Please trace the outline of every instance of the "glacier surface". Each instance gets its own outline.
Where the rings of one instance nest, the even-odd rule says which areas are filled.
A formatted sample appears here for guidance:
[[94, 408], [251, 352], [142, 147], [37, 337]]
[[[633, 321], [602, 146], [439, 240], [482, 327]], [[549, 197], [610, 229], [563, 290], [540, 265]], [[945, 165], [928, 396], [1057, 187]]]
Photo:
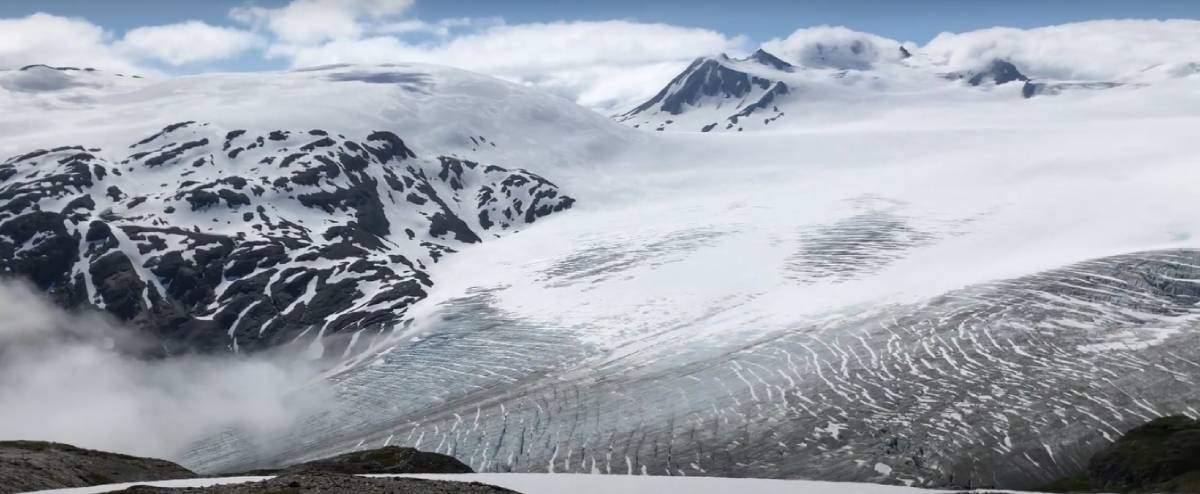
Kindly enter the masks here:
[[[1093, 451], [1135, 424], [1168, 412], [1200, 415], [1197, 303], [1200, 299], [1200, 205], [1194, 199], [1200, 100], [1190, 79], [1022, 100], [1017, 86], [971, 92], [940, 76], [935, 89], [876, 93], [854, 100], [816, 98], [767, 128], [745, 133], [641, 132], [577, 111], [572, 105], [489, 81], [427, 67], [430, 78], [342, 66], [333, 78], [313, 85], [321, 70], [277, 76], [209, 75], [97, 95], [89, 85], [54, 89], [101, 102], [86, 110], [46, 110], [52, 115], [106, 116], [124, 122], [154, 106], [141, 100], [192, 83], [177, 108], [211, 108], [189, 118], [229, 128], [324, 128], [354, 136], [374, 129], [395, 132], [420, 155], [442, 154], [520, 167], [552, 181], [577, 201], [573, 208], [507, 236], [468, 246], [428, 267], [428, 296], [407, 306], [406, 321], [330, 363], [326, 376], [338, 399], [288, 432], [267, 437], [231, 430], [195, 445], [179, 458], [185, 465], [211, 473], [317, 458], [357, 448], [403, 445], [454, 455], [480, 471], [779, 477], [939, 486], [1026, 488], [1077, 470]], [[0, 127], [40, 129], [24, 134], [33, 143], [54, 133], [35, 107], [67, 104], [46, 95]], [[247, 100], [246, 90], [282, 109], [278, 114], [222, 113]], [[82, 140], [129, 142], [123, 124], [79, 130]], [[287, 104], [302, 97], [321, 105], [337, 96], [330, 121]], [[461, 137], [480, 135], [501, 143], [499, 151], [479, 151]], [[314, 90], [340, 84], [356, 86], [312, 97]], [[19, 138], [5, 139], [0, 148], [23, 148]]]

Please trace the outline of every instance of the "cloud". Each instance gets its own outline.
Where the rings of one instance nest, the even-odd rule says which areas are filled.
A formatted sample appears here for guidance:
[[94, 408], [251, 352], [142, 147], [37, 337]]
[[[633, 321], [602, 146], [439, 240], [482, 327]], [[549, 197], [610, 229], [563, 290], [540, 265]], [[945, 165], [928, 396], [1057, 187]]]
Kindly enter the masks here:
[[1064, 79], [1109, 80], [1132, 76], [1154, 65], [1200, 61], [1200, 20], [1101, 20], [1029, 29], [1020, 29], [1000, 27], [956, 34], [942, 32], [920, 50], [936, 62], [954, 70], [973, 68], [997, 58], [1008, 59], [1029, 76]]
[[174, 66], [200, 62], [208, 62], [230, 58], [240, 54], [259, 44], [260, 38], [248, 32], [232, 28], [214, 26], [198, 21], [187, 21], [182, 23], [136, 28], [128, 31], [116, 45], [117, 50], [136, 57], [153, 59]]
[[865, 70], [869, 69], [877, 63], [899, 60], [901, 43], [897, 41], [872, 34], [854, 31], [844, 27], [819, 26], [797, 30], [784, 39], [773, 39], [763, 44], [765, 50], [795, 64], [812, 67]]
[[252, 6], [244, 6], [232, 8], [230, 15], [234, 20], [267, 30], [284, 42], [293, 43], [318, 43], [326, 40], [356, 38], [364, 33], [363, 21], [401, 14], [412, 6], [414, 0], [294, 0], [284, 6], [277, 8], [267, 8]]
[[[996, 59], [1006, 59], [1016, 64], [1021, 71], [1034, 78], [1095, 80], [1118, 80], [1134, 77], [1146, 69], [1157, 66], [1181, 66], [1200, 60], [1200, 20], [1100, 20], [1026, 29], [998, 27], [961, 33], [942, 33], [920, 48], [907, 42], [908, 49], [921, 55], [930, 63], [947, 71], [978, 69]], [[900, 59], [900, 41], [839, 27], [819, 26], [801, 29], [782, 39], [773, 39], [763, 44], [763, 48], [790, 62], [806, 66], [864, 70]]]
[[336, 39], [317, 44], [279, 43], [268, 49], [268, 56], [287, 58], [296, 67], [341, 63], [427, 62], [453, 66], [543, 88], [586, 105], [606, 111], [632, 104], [658, 90], [659, 86], [697, 57], [728, 51], [745, 51], [747, 39], [704, 29], [614, 20], [591, 22], [579, 21], [493, 26], [432, 43], [409, 43], [397, 36], [371, 36], [362, 38]]
[[696, 57], [728, 51], [745, 52], [746, 39], [709, 30], [668, 25], [622, 21], [568, 21], [507, 25], [501, 19], [451, 18], [432, 21], [401, 17], [411, 6], [411, 0], [295, 0], [277, 9], [249, 5], [231, 9], [230, 17], [274, 38], [266, 53], [268, 57], [286, 59], [294, 68], [337, 63], [376, 63], [421, 62], [454, 66], [534, 86], [607, 113], [632, 105], [653, 94], [664, 83]]
[[[180, 356], [167, 359], [138, 358], [154, 348], [153, 342], [96, 314], [67, 314], [24, 285], [0, 281], [0, 405], [0, 437], [7, 439], [53, 440], [97, 449], [175, 459], [193, 442], [233, 429], [253, 437], [288, 430], [304, 413], [314, 411], [327, 395], [319, 380], [313, 380], [316, 371], [294, 359], [266, 356], [252, 358]], [[293, 392], [305, 385], [305, 393]]]
[[502, 19], [490, 18], [479, 19], [471, 18], [446, 18], [432, 23], [417, 19], [408, 19], [394, 22], [384, 23], [372, 26], [371, 31], [376, 34], [399, 34], [422, 33], [442, 37], [449, 36], [453, 30], [470, 27], [474, 27], [503, 25]]
[[116, 71], [131, 72], [143, 71], [142, 67], [111, 47], [112, 36], [102, 28], [85, 20], [38, 13], [22, 18], [0, 19], [0, 68], [16, 68], [33, 64], [43, 64], [63, 66], [94, 67]]
[[[264, 57], [283, 60], [294, 67], [339, 63], [425, 62], [459, 67], [540, 88], [605, 113], [617, 113], [650, 97], [694, 58], [728, 52], [735, 55], [749, 51], [747, 38], [706, 29], [626, 21], [565, 21], [509, 25], [500, 19], [452, 18], [429, 21], [408, 17], [414, 0], [294, 0], [274, 9], [247, 4], [230, 10], [230, 17], [246, 29], [189, 21], [166, 25], [138, 27], [119, 37], [85, 20], [40, 14], [18, 19], [0, 19], [0, 67], [16, 67], [36, 63], [93, 67], [123, 72], [148, 73], [202, 63], [214, 64], [260, 48]], [[911, 42], [906, 45], [925, 61], [944, 71], [974, 69], [996, 58], [1008, 59], [1034, 78], [1112, 80], [1136, 77], [1140, 71], [1162, 63], [1162, 72], [1195, 71], [1193, 63], [1200, 61], [1200, 20], [1115, 20], [1085, 22], [1030, 29], [994, 28], [955, 34], [943, 33], [919, 49]], [[786, 37], [769, 40], [761, 46], [784, 59], [803, 66], [863, 70], [900, 60], [899, 41], [842, 27], [820, 26], [800, 29]]]
[[239, 55], [264, 42], [252, 33], [232, 28], [215, 26], [197, 21], [134, 28], [119, 38], [105, 29], [86, 20], [38, 13], [22, 18], [0, 19], [0, 68], [16, 68], [36, 64], [60, 66], [90, 67], [116, 72], [147, 74], [157, 73], [158, 63], [174, 66], [223, 60]]

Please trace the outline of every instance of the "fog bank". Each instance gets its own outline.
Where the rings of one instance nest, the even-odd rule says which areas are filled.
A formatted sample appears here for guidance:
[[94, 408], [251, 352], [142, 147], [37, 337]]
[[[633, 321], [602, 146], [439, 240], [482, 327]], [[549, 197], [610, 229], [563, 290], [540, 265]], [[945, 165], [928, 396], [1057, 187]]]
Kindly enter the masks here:
[[[324, 386], [314, 386], [318, 370], [310, 364], [283, 354], [256, 356], [185, 356], [162, 359], [138, 358], [153, 342], [101, 315], [89, 312], [71, 314], [55, 306], [24, 284], [0, 280], [0, 440], [22, 439], [57, 441], [90, 448], [171, 459], [175, 458], [195, 440], [231, 428], [251, 437], [287, 429], [299, 416], [327, 403]], [[304, 385], [304, 393], [292, 392]]]

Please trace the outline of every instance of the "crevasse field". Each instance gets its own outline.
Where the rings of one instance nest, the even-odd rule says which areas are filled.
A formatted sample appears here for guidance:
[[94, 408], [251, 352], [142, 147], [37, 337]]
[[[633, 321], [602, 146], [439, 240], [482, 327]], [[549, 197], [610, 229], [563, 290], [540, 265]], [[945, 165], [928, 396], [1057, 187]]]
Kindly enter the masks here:
[[[285, 430], [259, 435], [232, 429], [197, 442], [178, 459], [201, 472], [220, 472], [312, 459], [359, 448], [402, 445], [453, 455], [479, 471], [792, 478], [926, 485], [1030, 487], [1080, 469], [1092, 452], [1134, 425], [1167, 413], [1199, 414], [1200, 209], [1196, 195], [1200, 98], [1194, 75], [1023, 99], [1020, 84], [974, 87], [940, 77], [917, 63], [849, 82], [832, 69], [793, 73], [794, 90], [781, 119], [741, 133], [633, 129], [553, 96], [466, 72], [426, 65], [334, 66], [294, 72], [116, 80], [100, 73], [6, 72], [1, 131], [8, 155], [61, 144], [64, 126], [79, 144], [120, 150], [178, 120], [163, 105], [203, 109], [186, 117], [223, 130], [325, 129], [351, 136], [387, 129], [402, 138], [420, 158], [440, 153], [523, 169], [544, 177], [576, 200], [574, 207], [424, 265], [434, 283], [395, 326], [326, 342], [322, 330], [300, 333], [293, 342], [325, 365], [322, 376], [292, 391], [300, 396], [332, 383], [332, 397]], [[230, 230], [205, 209], [170, 217], [173, 224]], [[196, 172], [208, 178], [259, 173], [250, 160]], [[185, 180], [159, 168], [124, 186]], [[323, 216], [297, 208], [278, 213], [319, 225]], [[59, 87], [36, 100], [13, 95]]]
[[[1166, 413], [1196, 413], [1196, 322], [1200, 251], [1194, 251], [1198, 213], [1191, 181], [1195, 174], [1196, 94], [1184, 87], [1129, 90], [1113, 94], [897, 109], [862, 119], [744, 134], [660, 134], [591, 169], [551, 174], [581, 198], [577, 211], [463, 254], [438, 267], [439, 286], [418, 306], [413, 324], [333, 376], [346, 413], [315, 417], [291, 454], [318, 455], [346, 448], [402, 443], [454, 454], [481, 470], [794, 477], [923, 483], [970, 480], [1007, 484], [1054, 476], [1086, 463], [1082, 445], [1113, 438], [1131, 424]], [[928, 478], [930, 468], [950, 478]]]

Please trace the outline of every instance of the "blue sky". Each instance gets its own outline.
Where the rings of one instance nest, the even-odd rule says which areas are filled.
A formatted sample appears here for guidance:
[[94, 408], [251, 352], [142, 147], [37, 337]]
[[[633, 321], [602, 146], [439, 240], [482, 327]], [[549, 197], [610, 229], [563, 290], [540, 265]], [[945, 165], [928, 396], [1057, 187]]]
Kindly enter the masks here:
[[[407, 16], [433, 21], [444, 18], [475, 17], [499, 17], [512, 24], [561, 20], [591, 20], [624, 19], [707, 28], [729, 34], [742, 34], [757, 42], [786, 35], [800, 27], [825, 24], [840, 25], [900, 40], [924, 42], [943, 31], [959, 32], [996, 26], [1033, 27], [1096, 19], [1154, 19], [1177, 18], [1200, 19], [1200, 0], [911, 0], [905, 1], [883, 0], [623, 0], [587, 1], [539, 0], [418, 0]], [[82, 17], [118, 33], [135, 27], [197, 19], [213, 24], [231, 24], [227, 14], [231, 8], [248, 3], [242, 0], [210, 0], [200, 1], [166, 0], [6, 0], [0, 3], [0, 17], [21, 17], [37, 12]], [[285, 5], [286, 0], [259, 0], [250, 3], [267, 7]]]
[[[1036, 60], [1053, 75], [1109, 78], [1108, 66], [1136, 70], [1163, 61], [1200, 62], [1200, 41], [1192, 42], [1200, 27], [1200, 0], [800, 0], [613, 0], [601, 1], [519, 0], [0, 0], [0, 70], [38, 63], [93, 67], [108, 71], [149, 75], [176, 75], [208, 72], [278, 70], [334, 63], [383, 63], [416, 62], [449, 65], [540, 88], [605, 112], [628, 106], [650, 95], [695, 58], [723, 53], [744, 54], [764, 44], [785, 57], [803, 53], [804, 47], [859, 42], [893, 54], [901, 41], [943, 64], [971, 65], [999, 57], [1029, 60], [1052, 53], [1056, 60]], [[822, 26], [845, 26], [848, 30], [812, 28]], [[1142, 19], [1114, 23], [1106, 19]]]

